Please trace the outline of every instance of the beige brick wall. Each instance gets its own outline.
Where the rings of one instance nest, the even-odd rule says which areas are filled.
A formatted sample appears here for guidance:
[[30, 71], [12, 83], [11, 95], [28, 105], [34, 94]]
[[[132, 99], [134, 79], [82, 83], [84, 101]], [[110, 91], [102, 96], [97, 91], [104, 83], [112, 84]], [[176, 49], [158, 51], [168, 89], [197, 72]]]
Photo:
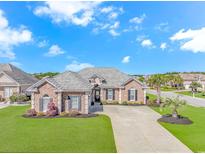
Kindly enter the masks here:
[[38, 88], [38, 92], [35, 92], [34, 95], [34, 107], [37, 112], [39, 112], [39, 102], [40, 98], [44, 96], [46, 94], [50, 97], [52, 97], [53, 101], [56, 105], [57, 107], [58, 105], [58, 100], [57, 93], [55, 93], [55, 87], [54, 87], [50, 84], [48, 83], [46, 83], [42, 85]]
[[128, 101], [128, 90], [132, 88], [136, 89], [137, 91], [137, 102], [142, 102], [143, 104], [144, 100], [144, 91], [142, 87], [142, 85], [141, 85], [136, 81], [134, 80], [126, 84], [124, 89], [122, 89], [121, 98], [122, 96], [122, 101]]

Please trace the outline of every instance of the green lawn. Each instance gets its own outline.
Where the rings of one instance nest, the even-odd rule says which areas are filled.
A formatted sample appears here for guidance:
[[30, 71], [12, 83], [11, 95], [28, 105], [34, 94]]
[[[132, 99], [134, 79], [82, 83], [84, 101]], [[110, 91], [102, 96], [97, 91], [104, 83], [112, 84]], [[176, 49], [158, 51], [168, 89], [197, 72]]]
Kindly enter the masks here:
[[[176, 93], [190, 96], [194, 96], [193, 95], [191, 91], [183, 91], [181, 92], [176, 92]], [[205, 96], [202, 95], [202, 92], [197, 92], [196, 94], [195, 92], [195, 97], [201, 98], [205, 98]]]
[[[194, 152], [205, 152], [205, 108], [199, 107], [195, 107], [187, 105], [185, 106], [179, 110], [179, 113], [184, 116], [189, 117], [194, 123], [190, 125], [177, 125], [175, 124], [159, 123], [168, 130], [175, 136], [191, 149]], [[159, 107], [152, 107], [152, 109], [153, 109], [161, 114], [171, 113], [169, 109], [163, 109], [161, 112]]]
[[173, 91], [178, 90], [174, 87], [161, 87], [161, 91]]
[[9, 108], [0, 109], [0, 152], [97, 152], [108, 153], [112, 152], [116, 152], [116, 149], [113, 134], [111, 123], [109, 117], [102, 115], [92, 118], [64, 118], [42, 119], [32, 119], [24, 118], [21, 116], [29, 107], [12, 107], [7, 107]]

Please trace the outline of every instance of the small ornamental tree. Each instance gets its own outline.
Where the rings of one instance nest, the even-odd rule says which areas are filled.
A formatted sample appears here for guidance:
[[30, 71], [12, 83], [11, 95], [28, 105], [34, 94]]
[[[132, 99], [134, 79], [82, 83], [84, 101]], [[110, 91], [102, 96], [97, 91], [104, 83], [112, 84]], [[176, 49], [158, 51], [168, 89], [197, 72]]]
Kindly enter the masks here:
[[197, 92], [199, 87], [200, 88], [203, 86], [198, 82], [192, 82], [190, 85], [190, 87], [193, 93]]
[[178, 112], [177, 110], [181, 107], [185, 105], [186, 105], [186, 101], [184, 100], [180, 100], [178, 95], [177, 97], [173, 99], [169, 98], [165, 98], [167, 99], [161, 104], [161, 107], [169, 107], [172, 111], [172, 117], [176, 117], [175, 118], [179, 117]]
[[48, 102], [48, 111], [46, 113], [47, 116], [56, 116], [58, 113], [58, 108], [56, 107], [54, 102], [50, 102], [49, 104]]

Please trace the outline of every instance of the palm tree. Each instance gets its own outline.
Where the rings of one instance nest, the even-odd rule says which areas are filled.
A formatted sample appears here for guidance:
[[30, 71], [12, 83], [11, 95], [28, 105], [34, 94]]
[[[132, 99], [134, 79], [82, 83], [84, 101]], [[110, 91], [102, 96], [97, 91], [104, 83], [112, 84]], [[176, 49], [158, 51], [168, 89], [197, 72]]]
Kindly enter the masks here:
[[193, 93], [197, 92], [199, 87], [200, 88], [203, 86], [198, 82], [193, 82], [190, 84], [190, 88], [191, 88]]
[[182, 77], [179, 75], [174, 75], [172, 79], [173, 84], [177, 86], [177, 88], [180, 88], [178, 87], [184, 83], [182, 82], [184, 82]]
[[185, 105], [186, 105], [186, 101], [184, 100], [180, 100], [178, 95], [177, 97], [173, 99], [169, 98], [166, 98], [165, 102], [161, 104], [161, 107], [167, 107], [171, 108], [172, 112], [172, 117], [178, 117], [179, 115], [178, 116], [178, 111], [177, 110], [181, 107]]
[[164, 79], [164, 75], [160, 74], [156, 74], [151, 76], [150, 77], [148, 80], [149, 85], [153, 87], [154, 88], [156, 88], [157, 92], [157, 104], [160, 104], [161, 88], [161, 86], [165, 83]]

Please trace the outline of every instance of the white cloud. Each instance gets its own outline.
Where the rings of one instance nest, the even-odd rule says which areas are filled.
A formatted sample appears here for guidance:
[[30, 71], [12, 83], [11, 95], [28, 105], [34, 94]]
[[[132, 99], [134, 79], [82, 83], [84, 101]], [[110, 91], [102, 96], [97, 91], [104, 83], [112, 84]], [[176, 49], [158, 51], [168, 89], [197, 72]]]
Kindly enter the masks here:
[[4, 15], [3, 9], [2, 11], [0, 8], [0, 57], [8, 58], [10, 59], [14, 59], [15, 57], [15, 53], [12, 51], [14, 46], [17, 46], [23, 43], [30, 42], [32, 39], [32, 32], [28, 30], [25, 26], [22, 26], [18, 28], [14, 28], [9, 26], [9, 22], [8, 21]]
[[143, 15], [142, 15], [139, 17], [135, 17], [129, 20], [130, 23], [141, 24], [144, 20], [146, 16], [144, 13]]
[[92, 67], [93, 67], [95, 66], [89, 63], [80, 63], [76, 61], [71, 62], [73, 63], [67, 65], [65, 69], [67, 70], [74, 71], [76, 72], [81, 70], [85, 68]]
[[44, 41], [40, 41], [38, 44], [38, 47], [41, 48], [46, 47], [48, 45], [48, 41], [46, 40], [42, 40]]
[[52, 57], [60, 55], [65, 53], [64, 50], [63, 50], [57, 45], [53, 45], [49, 48], [49, 52], [45, 54], [45, 56]]
[[90, 22], [94, 20], [95, 9], [96, 9], [101, 2], [95, 2], [89, 1], [91, 2], [86, 1], [82, 2], [82, 1], [46, 1], [43, 6], [39, 6], [34, 10], [34, 14], [38, 16], [49, 16], [52, 20], [55, 23], [59, 23], [64, 22], [69, 23], [80, 26], [87, 26]]
[[101, 13], [108, 13], [112, 11], [113, 11], [113, 7], [109, 6], [107, 7], [105, 7], [100, 10]]
[[142, 41], [141, 44], [143, 47], [152, 47], [153, 45], [152, 41], [150, 39], [146, 39]]
[[155, 29], [163, 32], [168, 32], [169, 31], [169, 27], [168, 22], [164, 22], [162, 23], [161, 23], [155, 26]]
[[171, 37], [170, 36], [170, 40], [175, 41], [180, 41], [181, 44], [180, 49], [183, 50], [191, 51], [195, 53], [200, 52], [205, 52], [205, 41], [204, 43], [205, 37], [205, 27], [201, 27], [203, 28], [195, 30], [190, 29], [186, 31], [184, 30], [186, 29], [182, 29]]
[[110, 29], [109, 32], [111, 35], [115, 37], [115, 36], [119, 36], [120, 34], [120, 33], [115, 31], [114, 29]]
[[167, 43], [163, 42], [164, 43], [161, 43], [160, 47], [163, 51], [164, 50], [167, 48]]
[[119, 28], [120, 23], [121, 22], [117, 21], [112, 25], [111, 24], [110, 29], [115, 29]]
[[129, 63], [130, 61], [130, 56], [125, 56], [124, 58], [123, 56], [122, 63]]
[[118, 17], [118, 13], [116, 12], [112, 12], [108, 15], [108, 19], [112, 20], [117, 18]]

